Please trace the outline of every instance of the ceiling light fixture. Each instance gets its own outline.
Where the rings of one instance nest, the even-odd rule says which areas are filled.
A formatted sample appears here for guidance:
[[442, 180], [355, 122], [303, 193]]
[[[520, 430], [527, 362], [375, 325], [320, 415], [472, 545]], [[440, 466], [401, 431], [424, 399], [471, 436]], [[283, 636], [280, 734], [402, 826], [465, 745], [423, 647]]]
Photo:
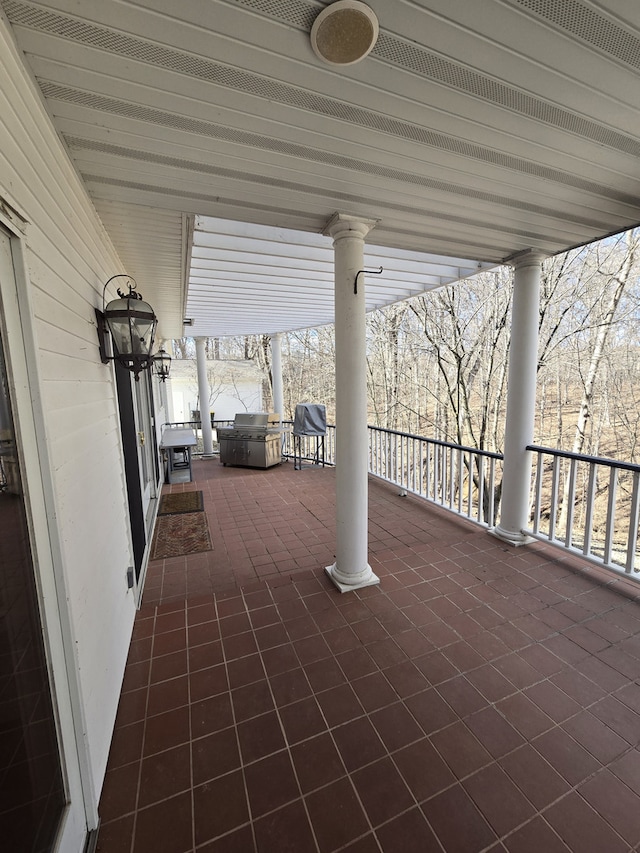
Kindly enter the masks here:
[[341, 66], [355, 64], [367, 56], [375, 45], [379, 30], [378, 20], [374, 12], [364, 3], [359, 0], [338, 0], [323, 9], [315, 19], [310, 34], [312, 47], [317, 56], [329, 64]]

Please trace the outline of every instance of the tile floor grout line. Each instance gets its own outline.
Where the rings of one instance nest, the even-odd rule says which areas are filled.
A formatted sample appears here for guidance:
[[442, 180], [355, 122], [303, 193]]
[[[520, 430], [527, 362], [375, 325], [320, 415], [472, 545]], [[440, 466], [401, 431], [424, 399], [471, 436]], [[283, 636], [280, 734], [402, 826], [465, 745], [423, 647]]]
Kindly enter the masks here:
[[[321, 853], [320, 845], [314, 825], [311, 818], [305, 794], [303, 792], [301, 783], [292, 752], [292, 745], [290, 744], [280, 711], [280, 707], [276, 701], [270, 677], [267, 674], [267, 682], [272, 702], [275, 709], [288, 756], [299, 792], [299, 798], [301, 802], [316, 849], [317, 853]], [[314, 693], [303, 666], [301, 666], [306, 681], [313, 697]], [[279, 612], [272, 591], [271, 593], [272, 601], [279, 615]], [[321, 707], [319, 712], [322, 713]], [[260, 653], [262, 657], [262, 649]]]
[[158, 616], [157, 606], [153, 619], [154, 622], [149, 663], [149, 671], [147, 679], [145, 707], [145, 711], [139, 760], [138, 776], [131, 841], [131, 853], [134, 853], [138, 819], [140, 793], [142, 781], [142, 769], [144, 758], [149, 703], [150, 699], [152, 656], [155, 643], [155, 627]]
[[[316, 792], [329, 787], [338, 780], [333, 780], [303, 793], [298, 771], [291, 751], [293, 747], [289, 742], [282, 719], [279, 707], [276, 702], [269, 679], [269, 685], [272, 699], [277, 712], [286, 748], [300, 792], [300, 796], [310, 825], [317, 848], [320, 849], [317, 837], [309, 812], [306, 798]], [[330, 725], [322, 706], [318, 703], [319, 711], [326, 725], [326, 731], [321, 733], [330, 736], [337, 754], [341, 762], [344, 773], [341, 778], [348, 778], [353, 792], [360, 804], [370, 829], [361, 838], [374, 831], [367, 812], [341, 755], [332, 733], [332, 729], [340, 727]], [[313, 698], [318, 695], [310, 683], [302, 661], [292, 641], [293, 648], [301, 668], [305, 673], [305, 677]], [[295, 746], [311, 741], [320, 735], [314, 734], [297, 742]], [[352, 838], [345, 844], [335, 850], [342, 850], [346, 846], [350, 846], [358, 838]], [[367, 716], [363, 708], [363, 714], [356, 719]], [[327, 690], [318, 692], [328, 692], [331, 688], [327, 688]], [[330, 659], [330, 656], [322, 659]], [[313, 614], [309, 613], [312, 619]]]
[[193, 755], [193, 745], [194, 741], [192, 715], [191, 711], [192, 705], [192, 695], [190, 657], [189, 654], [191, 646], [190, 643], [190, 630], [187, 601], [186, 595], [185, 598], [185, 636], [186, 646], [185, 650], [186, 658], [187, 688], [188, 717], [189, 755], [190, 793], [191, 815], [191, 829], [192, 847], [195, 852], [196, 846], [196, 827], [195, 804], [194, 764]]

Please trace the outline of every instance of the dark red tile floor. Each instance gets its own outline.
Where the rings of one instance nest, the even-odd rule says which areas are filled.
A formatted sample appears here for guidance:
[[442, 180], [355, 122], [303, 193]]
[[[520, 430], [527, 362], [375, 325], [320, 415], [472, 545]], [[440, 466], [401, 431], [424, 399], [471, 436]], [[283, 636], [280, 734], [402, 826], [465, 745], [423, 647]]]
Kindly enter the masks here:
[[331, 469], [294, 470], [290, 462], [266, 471], [223, 467], [217, 460], [194, 462], [194, 482], [179, 488], [202, 489], [214, 550], [150, 563], [142, 608], [137, 615], [101, 803], [100, 853], [453, 853], [615, 853], [640, 849], [640, 589], [539, 543], [513, 550], [482, 530], [379, 482], [370, 482], [370, 561], [382, 584], [340, 596], [322, 570], [334, 560], [334, 475]]

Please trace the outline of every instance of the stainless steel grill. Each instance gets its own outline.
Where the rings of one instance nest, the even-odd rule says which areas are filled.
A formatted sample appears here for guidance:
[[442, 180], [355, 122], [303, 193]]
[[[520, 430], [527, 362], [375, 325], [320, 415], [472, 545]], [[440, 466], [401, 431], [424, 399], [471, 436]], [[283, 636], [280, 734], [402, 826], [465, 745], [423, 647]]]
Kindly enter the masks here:
[[282, 459], [282, 438], [281, 415], [273, 413], [239, 413], [235, 415], [233, 427], [218, 428], [217, 433], [220, 446], [220, 460], [223, 465], [231, 465], [247, 467], [267, 468], [280, 463]]

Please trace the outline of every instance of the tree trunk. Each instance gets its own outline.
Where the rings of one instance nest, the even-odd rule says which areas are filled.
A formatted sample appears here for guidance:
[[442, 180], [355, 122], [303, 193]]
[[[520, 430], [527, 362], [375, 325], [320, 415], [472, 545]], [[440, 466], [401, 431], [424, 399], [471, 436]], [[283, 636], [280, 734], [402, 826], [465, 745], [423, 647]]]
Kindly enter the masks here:
[[[618, 273], [612, 277], [614, 286], [596, 332], [596, 338], [584, 384], [583, 393], [575, 431], [572, 452], [578, 454], [583, 452], [587, 425], [591, 414], [591, 409], [594, 387], [609, 334], [614, 322], [615, 315], [631, 271], [634, 265], [640, 232], [633, 234], [627, 251], [623, 259]], [[561, 511], [559, 521], [559, 529], [565, 531], [568, 517], [569, 487], [569, 476], [565, 480]]]

